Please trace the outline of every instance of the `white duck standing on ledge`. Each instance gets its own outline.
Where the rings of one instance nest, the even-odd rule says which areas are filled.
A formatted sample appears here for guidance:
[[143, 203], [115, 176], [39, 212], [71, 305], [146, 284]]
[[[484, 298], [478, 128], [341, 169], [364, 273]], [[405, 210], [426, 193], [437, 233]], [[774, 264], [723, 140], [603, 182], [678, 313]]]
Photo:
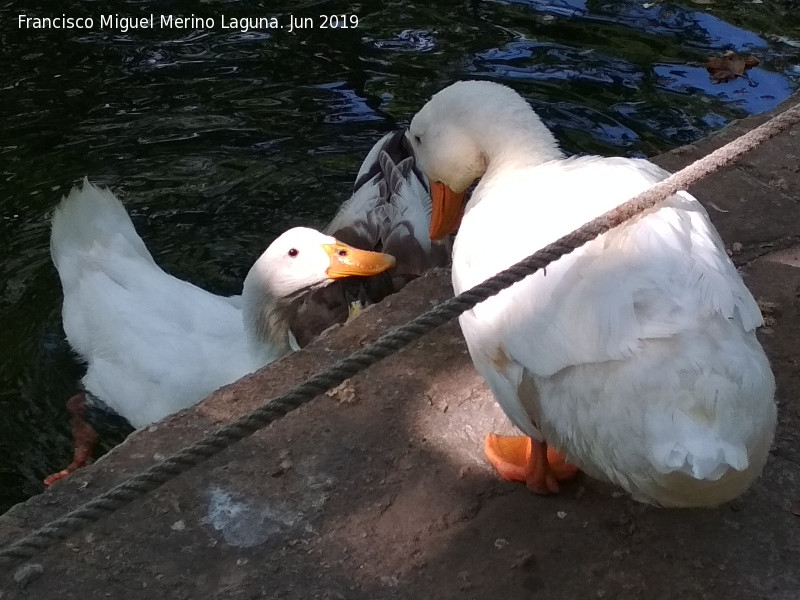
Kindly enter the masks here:
[[[313, 229], [295, 227], [278, 237], [257, 260], [244, 280], [242, 296], [220, 297], [170, 275], [158, 267], [133, 225], [125, 209], [109, 190], [100, 189], [85, 180], [82, 188], [76, 188], [59, 204], [52, 219], [51, 254], [63, 286], [63, 326], [70, 345], [89, 365], [82, 383], [85, 389], [138, 428], [198, 402], [213, 391], [297, 349], [288, 322], [302, 296], [339, 278], [376, 275], [395, 265], [391, 255], [355, 249]], [[75, 461], [66, 469], [47, 478], [48, 485], [87, 463], [97, 436], [85, 420], [85, 398], [81, 393], [67, 403], [73, 419], [76, 442]]]
[[325, 233], [357, 248], [388, 253], [396, 258], [396, 266], [375, 277], [341, 280], [307, 295], [292, 322], [292, 329], [302, 347], [331, 325], [345, 322], [353, 308], [375, 303], [388, 295], [397, 292], [410, 281], [422, 275], [430, 268], [450, 264], [450, 240], [438, 242], [429, 240], [431, 201], [427, 180], [416, 164], [413, 150], [402, 129], [387, 134], [377, 141], [365, 158], [356, 178], [352, 196], [343, 203], [336, 215], [325, 229]]
[[[714, 506], [739, 496], [761, 472], [773, 438], [776, 420], [774, 375], [754, 331], [763, 323], [759, 308], [726, 253], [723, 243], [699, 201], [682, 191], [462, 315], [460, 322], [474, 363], [508, 416], [527, 435], [519, 437], [488, 436], [486, 454], [504, 478], [523, 481], [536, 493], [558, 492], [558, 483], [575, 475], [576, 466], [590, 475], [617, 483], [642, 502], [671, 507]], [[456, 294], [472, 287], [665, 178], [669, 174], [646, 160], [589, 156], [566, 159], [553, 136], [523, 98], [506, 86], [484, 81], [458, 82], [436, 94], [413, 119], [407, 134], [432, 185], [433, 207], [431, 238], [449, 234], [463, 214], [453, 253], [453, 283]], [[465, 207], [463, 192], [479, 176], [481, 180]]]

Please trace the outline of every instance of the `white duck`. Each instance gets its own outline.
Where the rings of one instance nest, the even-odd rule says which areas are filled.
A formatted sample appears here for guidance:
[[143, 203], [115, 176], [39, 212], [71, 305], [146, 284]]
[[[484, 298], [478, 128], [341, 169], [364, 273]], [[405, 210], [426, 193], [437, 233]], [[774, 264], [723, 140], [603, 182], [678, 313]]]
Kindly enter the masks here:
[[292, 329], [302, 347], [332, 324], [345, 322], [352, 307], [375, 303], [387, 296], [400, 290], [407, 283], [433, 267], [448, 265], [450, 256], [450, 241], [432, 242], [429, 236], [431, 205], [430, 193], [426, 178], [416, 166], [413, 150], [402, 130], [388, 133], [376, 142], [364, 160], [357, 175], [352, 196], [344, 202], [324, 232], [356, 248], [389, 253], [396, 258], [396, 265], [385, 273], [368, 278], [347, 278], [307, 295], [292, 323]]
[[[528, 436], [516, 438], [487, 437], [486, 454], [504, 478], [525, 481], [535, 493], [557, 492], [558, 483], [576, 472], [550, 444], [563, 451], [569, 461], [592, 476], [619, 484], [640, 501], [665, 506], [713, 506], [740, 495], [763, 469], [775, 430], [774, 377], [754, 330], [763, 323], [758, 306], [740, 278], [705, 210], [692, 196], [683, 191], [465, 313], [459, 320], [475, 365], [512, 421]], [[454, 292], [464, 291], [665, 178], [669, 174], [646, 160], [590, 156], [565, 159], [552, 135], [527, 103], [511, 89], [491, 82], [464, 81], [440, 91], [413, 118], [408, 133], [420, 165], [430, 179], [434, 203], [431, 238], [448, 234], [464, 212], [453, 255]], [[464, 208], [463, 192], [477, 177], [483, 177]]]
[[[89, 365], [82, 383], [87, 391], [139, 428], [196, 403], [215, 390], [297, 349], [288, 322], [303, 295], [342, 277], [375, 275], [392, 267], [396, 261], [389, 255], [355, 249], [313, 229], [294, 228], [279, 236], [256, 261], [244, 281], [242, 296], [220, 297], [170, 275], [157, 266], [122, 205], [109, 190], [99, 189], [84, 179], [83, 188], [75, 188], [57, 208], [52, 219], [51, 254], [64, 290], [63, 323], [69, 344]], [[81, 423], [85, 408], [81, 394], [68, 403], [76, 422], [76, 462], [87, 462], [93, 435]], [[64, 474], [82, 465], [73, 463]]]

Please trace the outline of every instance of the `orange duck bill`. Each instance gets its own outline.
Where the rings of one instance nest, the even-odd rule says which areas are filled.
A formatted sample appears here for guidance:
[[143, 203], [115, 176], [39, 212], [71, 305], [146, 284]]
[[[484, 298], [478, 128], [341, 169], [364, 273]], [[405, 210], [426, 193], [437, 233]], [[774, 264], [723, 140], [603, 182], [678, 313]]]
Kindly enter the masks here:
[[396, 262], [395, 258], [390, 255], [376, 252], [361, 250], [337, 241], [336, 243], [323, 245], [324, 250], [330, 256], [330, 264], [325, 274], [331, 279], [337, 279], [354, 276], [370, 276], [379, 274], [395, 266]]
[[458, 228], [463, 214], [465, 192], [457, 193], [441, 182], [431, 182], [432, 211], [429, 234], [430, 238], [435, 241], [443, 239]]

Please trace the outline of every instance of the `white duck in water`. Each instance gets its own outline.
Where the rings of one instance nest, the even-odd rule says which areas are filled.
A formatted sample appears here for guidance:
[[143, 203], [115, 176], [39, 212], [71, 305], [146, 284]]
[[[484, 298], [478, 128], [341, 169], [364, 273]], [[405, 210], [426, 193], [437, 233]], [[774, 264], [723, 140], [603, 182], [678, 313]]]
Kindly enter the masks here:
[[[459, 318], [473, 361], [509, 417], [527, 437], [487, 437], [486, 454], [504, 478], [525, 481], [535, 493], [558, 492], [558, 483], [580, 470], [622, 486], [640, 501], [667, 507], [713, 506], [740, 495], [763, 469], [775, 430], [774, 377], [754, 330], [763, 323], [759, 308], [738, 274], [705, 210], [693, 196], [683, 191], [465, 313]], [[589, 156], [566, 159], [549, 131], [525, 101], [509, 88], [491, 82], [464, 81], [440, 91], [413, 118], [408, 133], [420, 165], [430, 179], [434, 204], [431, 231], [433, 239], [449, 233], [464, 214], [454, 246], [453, 281], [455, 293], [463, 292], [665, 178], [669, 174], [646, 160]], [[479, 176], [481, 180], [464, 208], [463, 192]]]
[[[392, 267], [396, 261], [389, 255], [355, 249], [313, 229], [295, 227], [278, 237], [253, 265], [243, 283], [242, 296], [220, 297], [170, 275], [157, 266], [122, 205], [109, 190], [99, 189], [85, 180], [82, 188], [75, 188], [58, 206], [52, 220], [51, 254], [63, 286], [63, 326], [71, 347], [89, 364], [83, 383], [85, 389], [138, 428], [198, 402], [213, 391], [297, 349], [288, 322], [303, 295], [343, 277], [375, 275]], [[96, 436], [81, 423], [84, 410], [81, 395], [70, 400], [69, 407], [76, 421], [76, 463], [86, 463], [92, 448], [86, 448]], [[62, 475], [82, 465], [73, 463]], [[57, 481], [61, 473], [47, 479]]]
[[304, 346], [331, 325], [345, 322], [349, 315], [351, 307], [372, 304], [401, 289], [410, 281], [426, 272], [429, 268], [448, 265], [450, 257], [450, 241], [432, 242], [429, 236], [431, 205], [430, 191], [424, 174], [417, 168], [413, 151], [403, 131], [399, 130], [387, 134], [377, 141], [364, 160], [356, 178], [353, 194], [341, 207], [324, 232], [356, 248], [384, 252], [396, 257], [396, 266], [384, 273], [368, 278], [352, 278], [341, 280], [307, 295], [292, 322], [292, 329], [300, 345]]

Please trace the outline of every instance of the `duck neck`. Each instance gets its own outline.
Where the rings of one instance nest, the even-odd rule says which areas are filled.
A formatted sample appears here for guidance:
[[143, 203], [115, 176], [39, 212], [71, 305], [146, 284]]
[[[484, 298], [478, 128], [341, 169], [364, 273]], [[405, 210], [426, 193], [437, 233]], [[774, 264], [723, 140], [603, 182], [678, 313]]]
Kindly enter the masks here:
[[478, 144], [485, 165], [485, 169], [475, 190], [465, 208], [465, 215], [486, 196], [485, 191], [494, 185], [522, 170], [566, 157], [553, 135], [527, 103], [517, 107], [508, 107], [504, 110], [495, 111], [493, 119], [488, 114], [480, 121], [491, 125], [485, 127], [478, 138]]
[[291, 302], [274, 296], [265, 286], [254, 277], [252, 271], [244, 281], [242, 297], [244, 324], [253, 352], [263, 360], [264, 364], [287, 354], [292, 351], [290, 328]]
[[523, 108], [506, 112], [493, 121], [495, 125], [488, 128], [481, 142], [487, 166], [485, 177], [490, 176], [499, 171], [514, 168], [532, 167], [565, 157], [554, 136], [532, 109], [526, 104]]

